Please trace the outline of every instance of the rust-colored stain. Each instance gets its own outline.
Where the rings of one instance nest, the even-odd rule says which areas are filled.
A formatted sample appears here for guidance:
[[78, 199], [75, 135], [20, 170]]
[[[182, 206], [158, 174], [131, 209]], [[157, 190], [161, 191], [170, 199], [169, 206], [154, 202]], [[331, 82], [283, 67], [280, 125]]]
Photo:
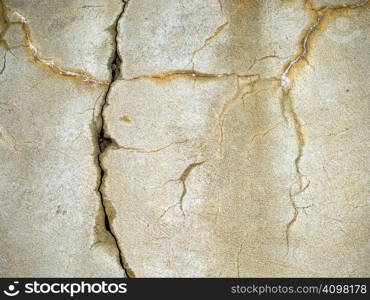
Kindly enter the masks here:
[[293, 82], [294, 78], [298, 71], [308, 63], [309, 56], [313, 47], [313, 41], [316, 36], [324, 30], [329, 20], [335, 16], [347, 14], [350, 10], [365, 8], [369, 6], [369, 0], [361, 1], [357, 3], [348, 3], [324, 5], [320, 7], [314, 7], [310, 0], [305, 0], [304, 7], [312, 13], [312, 16], [310, 21], [302, 32], [297, 44], [297, 53], [283, 66], [280, 77], [281, 79], [281, 87], [286, 90], [290, 88], [289, 82]]
[[191, 79], [198, 79], [196, 80], [202, 79], [206, 80], [224, 78], [228, 77], [247, 78], [257, 75], [249, 74], [225, 73], [205, 73], [194, 70], [189, 69], [189, 70], [186, 69], [182, 70], [170, 70], [156, 73], [152, 74], [145, 74], [122, 80], [132, 81], [134, 80], [147, 79], [152, 80], [158, 82], [163, 82], [172, 80], [178, 77], [183, 77]]
[[370, 0], [361, 1], [354, 3], [331, 4], [315, 7], [310, 0], [305, 0], [303, 7], [311, 12], [312, 16], [310, 21], [302, 32], [297, 44], [297, 53], [284, 65], [280, 74], [280, 86], [282, 89], [282, 93], [280, 102], [282, 115], [287, 123], [288, 119], [292, 122], [296, 138], [297, 150], [297, 154], [294, 160], [294, 164], [298, 186], [298, 190], [294, 192], [291, 191], [289, 195], [290, 202], [294, 211], [293, 216], [287, 224], [285, 234], [287, 247], [289, 252], [289, 241], [291, 228], [298, 218], [299, 214], [298, 207], [294, 199], [298, 195], [302, 193], [309, 187], [309, 183], [304, 183], [304, 177], [301, 172], [300, 163], [304, 152], [304, 148], [306, 144], [306, 140], [303, 123], [297, 113], [290, 95], [290, 91], [294, 82], [294, 77], [308, 62], [309, 56], [313, 47], [313, 42], [315, 37], [324, 30], [329, 20], [339, 15], [347, 14], [349, 11], [367, 7]]
[[124, 122], [131, 123], [132, 121], [132, 119], [126, 114], [124, 114], [121, 118], [120, 116], [120, 120]]
[[[32, 38], [31, 30], [28, 19], [19, 12], [4, 5], [4, 1], [0, 0], [0, 22], [3, 28], [0, 34], [0, 44], [4, 46], [6, 50], [10, 51], [12, 48], [8, 45], [7, 41], [2, 38], [10, 26], [15, 25], [19, 25], [23, 33], [23, 46], [30, 60], [42, 68], [60, 77], [77, 80], [91, 86], [108, 86], [109, 82], [95, 77], [86, 71], [63, 67], [55, 58], [42, 56], [39, 49], [36, 45]], [[11, 21], [8, 15], [12, 15], [17, 21]]]

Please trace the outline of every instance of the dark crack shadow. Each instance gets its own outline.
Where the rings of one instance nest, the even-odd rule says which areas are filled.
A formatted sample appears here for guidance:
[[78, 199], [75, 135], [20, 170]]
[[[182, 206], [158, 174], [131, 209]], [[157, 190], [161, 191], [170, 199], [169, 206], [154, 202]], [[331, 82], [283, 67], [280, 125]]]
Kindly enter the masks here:
[[107, 148], [115, 143], [113, 141], [105, 132], [105, 127], [104, 110], [107, 104], [107, 99], [111, 90], [112, 85], [116, 81], [120, 74], [120, 67], [121, 59], [118, 50], [118, 24], [126, 9], [129, 1], [123, 0], [122, 9], [115, 22], [114, 27], [114, 51], [111, 57], [110, 61], [111, 79], [101, 104], [97, 122], [99, 126], [96, 126], [96, 139], [98, 151], [97, 154], [97, 163], [100, 170], [100, 178], [98, 182], [97, 190], [100, 196], [102, 208], [104, 213], [104, 223], [105, 229], [113, 238], [119, 254], [119, 262], [127, 278], [131, 278], [135, 277], [135, 273], [130, 269], [121, 249], [113, 228], [111, 222], [114, 216], [113, 217], [109, 215], [108, 201], [106, 199], [103, 191], [104, 179], [106, 175], [106, 171], [103, 166], [102, 161], [102, 156]]

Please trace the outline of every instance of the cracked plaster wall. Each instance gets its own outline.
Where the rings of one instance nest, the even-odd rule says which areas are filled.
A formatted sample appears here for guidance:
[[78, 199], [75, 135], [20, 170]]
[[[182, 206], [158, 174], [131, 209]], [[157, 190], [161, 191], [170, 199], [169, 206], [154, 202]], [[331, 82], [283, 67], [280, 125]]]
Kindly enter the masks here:
[[182, 0], [160, 1], [138, 0], [109, 2], [101, 0], [47, 1], [1, 0], [1, 54], [3, 61], [0, 78], [1, 119], [0, 128], [2, 210], [0, 216], [0, 275], [5, 276], [90, 276], [167, 277], [326, 276], [369, 276], [369, 230], [368, 163], [369, 61], [369, 1], [244, 1], [224, 0], [188, 1]]

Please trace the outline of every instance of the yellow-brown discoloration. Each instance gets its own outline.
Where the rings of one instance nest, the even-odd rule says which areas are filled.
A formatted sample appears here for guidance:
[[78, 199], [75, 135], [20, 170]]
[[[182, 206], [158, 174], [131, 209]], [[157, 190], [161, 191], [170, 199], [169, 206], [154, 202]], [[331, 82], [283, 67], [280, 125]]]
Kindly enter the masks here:
[[3, 0], [0, 1], [1, 24], [3, 28], [0, 34], [0, 42], [8, 52], [12, 49], [3, 38], [4, 35], [10, 26], [17, 25], [21, 27], [23, 34], [23, 46], [30, 59], [42, 68], [60, 77], [77, 80], [91, 86], [108, 86], [109, 82], [108, 81], [99, 79], [85, 71], [75, 69], [67, 68], [61, 65], [56, 59], [42, 56], [34, 40], [32, 39], [31, 28], [26, 17], [19, 12], [6, 6]]
[[[103, 209], [99, 209], [98, 213], [96, 216], [94, 230], [94, 239], [93, 244], [89, 247], [91, 248], [98, 247], [96, 246], [103, 245], [115, 249], [116, 247], [116, 243], [113, 237], [109, 234], [105, 228], [105, 213]], [[108, 219], [109, 218], [113, 220], [115, 216], [115, 211], [110, 205], [111, 210], [108, 212], [114, 216], [108, 215]]]
[[119, 119], [124, 122], [131, 123], [132, 122], [131, 118], [127, 115], [126, 114], [124, 115]]
[[280, 85], [282, 89], [281, 101], [280, 102], [282, 114], [286, 121], [291, 120], [295, 132], [297, 148], [297, 154], [294, 163], [298, 186], [298, 190], [289, 194], [289, 198], [294, 211], [293, 216], [286, 226], [286, 242], [289, 250], [289, 236], [292, 225], [296, 222], [299, 214], [298, 207], [294, 199], [298, 195], [304, 192], [309, 186], [309, 182], [305, 184], [303, 181], [303, 175], [301, 171], [300, 164], [303, 154], [306, 140], [303, 123], [299, 117], [294, 107], [294, 104], [290, 95], [290, 91], [293, 86], [295, 77], [298, 72], [302, 68], [308, 63], [310, 54], [313, 47], [314, 37], [324, 30], [329, 20], [335, 16], [347, 14], [351, 10], [365, 8], [369, 5], [369, 0], [361, 1], [354, 3], [344, 3], [340, 4], [324, 5], [320, 7], [315, 7], [310, 0], [305, 0], [303, 6], [312, 13], [312, 19], [303, 31], [297, 45], [297, 54], [285, 64], [281, 72], [280, 79]]
[[267, 90], [276, 89], [278, 80], [277, 78], [262, 78], [258, 75], [253, 76], [246, 82], [241, 82], [238, 78], [235, 91], [232, 97], [225, 100], [222, 105], [220, 111], [218, 115], [217, 126], [219, 130], [219, 145], [220, 157], [223, 158], [224, 156], [224, 124], [226, 115], [228, 111], [234, 103], [239, 102], [244, 105], [246, 98], [258, 95], [258, 94]]
[[200, 80], [200, 79], [207, 80], [218, 79], [228, 77], [246, 78], [256, 76], [252, 74], [248, 74], [226, 73], [207, 73], [199, 72], [195, 70], [168, 70], [170, 71], [165, 71], [153, 74], [145, 74], [136, 76], [132, 78], [124, 79], [120, 79], [122, 80], [133, 81], [131, 80], [149, 79], [158, 82], [163, 82], [172, 80], [179, 77], [183, 77], [191, 79]]
[[357, 3], [347, 3], [330, 5], [326, 5], [319, 7], [314, 7], [310, 0], [304, 0], [304, 7], [309, 10], [312, 14], [311, 20], [303, 31], [297, 43], [297, 54], [284, 65], [280, 76], [282, 89], [290, 89], [290, 82], [293, 82], [295, 74], [309, 61], [309, 56], [313, 47], [313, 41], [316, 35], [323, 31], [325, 28], [329, 19], [338, 15], [346, 14], [351, 10], [369, 7], [369, 0], [361, 1]]
[[194, 69], [194, 61], [196, 54], [202, 50], [215, 38], [221, 33], [228, 24], [228, 21], [224, 21], [221, 25], [218, 26], [210, 36], [205, 39], [200, 47], [193, 51], [189, 64], [191, 64]]

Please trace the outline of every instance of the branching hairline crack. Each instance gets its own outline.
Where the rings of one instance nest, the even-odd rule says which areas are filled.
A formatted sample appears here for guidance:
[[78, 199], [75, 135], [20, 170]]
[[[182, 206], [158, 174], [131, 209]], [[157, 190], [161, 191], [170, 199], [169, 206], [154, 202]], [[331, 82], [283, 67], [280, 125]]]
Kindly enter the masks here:
[[117, 238], [112, 227], [110, 218], [107, 211], [107, 206], [103, 191], [105, 174], [102, 162], [102, 156], [108, 144], [111, 143], [111, 139], [105, 134], [105, 129], [104, 110], [107, 103], [107, 98], [114, 83], [119, 75], [120, 69], [120, 59], [118, 51], [118, 30], [119, 22], [124, 13], [129, 1], [122, 0], [122, 8], [114, 24], [115, 31], [114, 42], [114, 50], [111, 59], [111, 78], [101, 104], [99, 115], [99, 122], [96, 133], [96, 143], [98, 151], [97, 156], [97, 164], [100, 171], [100, 179], [98, 183], [97, 191], [100, 197], [103, 212], [105, 220], [105, 229], [113, 238], [118, 252], [119, 262], [127, 278], [135, 277], [135, 273], [130, 269], [121, 249]]
[[194, 69], [194, 60], [197, 54], [201, 51], [214, 39], [220, 34], [229, 23], [229, 21], [225, 19], [223, 7], [222, 0], [218, 0], [219, 4], [220, 12], [222, 19], [222, 23], [216, 27], [216, 29], [212, 32], [213, 33], [206, 38], [205, 38], [202, 44], [198, 48], [193, 51], [190, 60], [188, 64], [192, 66], [192, 69]]
[[325, 17], [329, 16], [328, 12], [331, 11], [345, 9], [355, 9], [366, 5], [370, 0], [361, 1], [355, 4], [350, 4], [326, 5], [319, 8], [314, 8], [310, 0], [306, 0], [305, 5], [309, 4], [309, 9], [314, 13], [315, 19], [308, 27], [300, 42], [301, 49], [286, 65], [280, 76], [280, 86], [282, 89], [281, 108], [284, 119], [288, 121], [287, 112], [292, 122], [296, 138], [297, 148], [297, 154], [294, 160], [295, 173], [298, 181], [299, 189], [293, 193], [290, 189], [289, 196], [290, 202], [294, 212], [291, 220], [287, 223], [285, 233], [287, 248], [289, 252], [289, 239], [291, 228], [298, 218], [299, 212], [298, 207], [294, 199], [298, 195], [304, 192], [309, 186], [309, 180], [306, 186], [303, 182], [303, 175], [301, 171], [300, 164], [304, 152], [304, 148], [306, 143], [303, 131], [303, 124], [294, 108], [293, 102], [290, 96], [290, 92], [292, 88], [290, 76], [295, 67], [303, 60], [307, 63], [308, 48], [313, 34], [315, 33]]
[[229, 23], [228, 21], [223, 21], [223, 23], [216, 28], [213, 33], [204, 40], [201, 46], [196, 49], [192, 52], [192, 55], [190, 60], [188, 64], [191, 64], [193, 69], [194, 67], [194, 60], [196, 55], [202, 50], [215, 38], [220, 34]]
[[220, 157], [223, 158], [224, 156], [224, 124], [227, 113], [233, 103], [240, 101], [244, 104], [245, 98], [257, 95], [262, 92], [275, 88], [276, 87], [272, 86], [266, 88], [262, 88], [256, 89], [257, 85], [264, 82], [268, 82], [273, 83], [279, 80], [273, 77], [269, 78], [260, 78], [260, 75], [255, 75], [255, 78], [250, 78], [250, 81], [242, 85], [237, 81], [235, 92], [234, 92], [232, 97], [224, 101], [221, 107], [221, 109], [218, 115], [217, 125], [219, 132], [219, 149]]
[[192, 170], [197, 167], [205, 163], [206, 161], [207, 160], [203, 160], [203, 161], [191, 163], [184, 169], [180, 176], [176, 179], [172, 179], [165, 182], [164, 185], [170, 182], [180, 182], [182, 186], [182, 190], [178, 203], [176, 203], [167, 208], [162, 214], [159, 218], [160, 220], [168, 211], [176, 206], [179, 206], [183, 216], [185, 219], [185, 214], [183, 206], [183, 200], [187, 193], [187, 190], [186, 181]]

